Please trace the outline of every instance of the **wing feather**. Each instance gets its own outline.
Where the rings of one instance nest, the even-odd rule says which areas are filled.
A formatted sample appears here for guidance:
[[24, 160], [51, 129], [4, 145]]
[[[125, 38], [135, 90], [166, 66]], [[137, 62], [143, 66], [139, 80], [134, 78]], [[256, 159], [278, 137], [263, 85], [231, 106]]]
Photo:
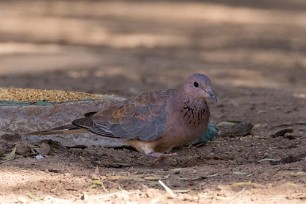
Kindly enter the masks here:
[[117, 104], [97, 113], [85, 118], [78, 119], [72, 122], [75, 125], [85, 128], [89, 131], [102, 136], [133, 140], [148, 141], [153, 141], [161, 137], [166, 127], [167, 119], [166, 107], [168, 99], [172, 92], [172, 90], [168, 91], [150, 92], [141, 95], [132, 99], [129, 99], [119, 104]]

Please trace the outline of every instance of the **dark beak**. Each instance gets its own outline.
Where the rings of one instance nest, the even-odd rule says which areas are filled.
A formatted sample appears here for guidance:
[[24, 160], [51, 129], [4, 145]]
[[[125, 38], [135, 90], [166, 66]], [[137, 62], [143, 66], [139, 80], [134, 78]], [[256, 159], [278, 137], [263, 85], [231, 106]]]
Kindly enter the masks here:
[[217, 102], [217, 98], [214, 92], [210, 90], [211, 91], [208, 91], [206, 92], [208, 96], [212, 99], [212, 101], [216, 103]]

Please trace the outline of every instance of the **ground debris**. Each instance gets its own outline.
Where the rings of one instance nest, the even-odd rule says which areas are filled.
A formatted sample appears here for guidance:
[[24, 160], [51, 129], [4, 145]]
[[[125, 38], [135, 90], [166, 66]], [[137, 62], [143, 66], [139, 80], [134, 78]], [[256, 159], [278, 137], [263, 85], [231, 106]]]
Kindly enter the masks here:
[[276, 138], [277, 137], [281, 137], [279, 136], [283, 137], [288, 133], [293, 133], [293, 129], [291, 128], [285, 128], [287, 129], [282, 129], [278, 131], [271, 135], [271, 137]]
[[270, 164], [275, 165], [290, 163], [301, 161], [302, 159], [306, 157], [306, 153], [301, 153], [303, 154], [294, 155], [290, 155], [279, 160], [271, 161], [270, 160]]
[[16, 146], [14, 146], [10, 152], [6, 154], [4, 154], [0, 160], [0, 164], [4, 163], [5, 162], [10, 161], [14, 159], [16, 154]]
[[253, 126], [251, 123], [243, 122], [223, 121], [225, 122], [222, 122], [217, 125], [219, 130], [219, 131], [218, 135], [222, 137], [241, 137], [245, 136], [250, 135], [252, 130]]

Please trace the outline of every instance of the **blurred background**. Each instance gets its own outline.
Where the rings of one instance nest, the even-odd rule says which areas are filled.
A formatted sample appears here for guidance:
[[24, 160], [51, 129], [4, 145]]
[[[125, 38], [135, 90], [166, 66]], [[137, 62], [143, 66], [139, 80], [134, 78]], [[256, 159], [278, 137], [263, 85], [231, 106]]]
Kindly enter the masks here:
[[[298, 202], [305, 198], [306, 90], [306, 0], [108, 0], [0, 0], [0, 87], [53, 89], [125, 96], [132, 96], [144, 91], [173, 88], [181, 84], [187, 75], [197, 72], [207, 74], [211, 79], [218, 97], [218, 104], [210, 104], [211, 122], [217, 124], [230, 121], [243, 121], [236, 126], [229, 126], [232, 134], [222, 133], [212, 142], [199, 148], [183, 149], [178, 155], [177, 165], [159, 171], [153, 160], [142, 163], [146, 158], [125, 150], [108, 150], [101, 148], [89, 148], [85, 150], [76, 148], [64, 148], [48, 143], [50, 154], [40, 161], [29, 156], [16, 155], [15, 160], [1, 165], [0, 182], [0, 199], [15, 196], [22, 203], [26, 203], [27, 199], [21, 201], [20, 195], [34, 202], [61, 202], [57, 200], [47, 200], [48, 195], [72, 198], [74, 202], [82, 197], [87, 201], [88, 196], [109, 192], [104, 198], [112, 199], [111, 194], [122, 203], [130, 194], [124, 194], [124, 199], [111, 192], [133, 189], [135, 199], [153, 203], [164, 202], [163, 195], [173, 202], [198, 202], [202, 200], [223, 203], [236, 200], [264, 203], [276, 200], [280, 203]], [[18, 129], [17, 133], [28, 133], [26, 125], [41, 130], [50, 129], [49, 122], [66, 124], [65, 120], [74, 117], [72, 109], [63, 111], [66, 115], [58, 118], [61, 109], [57, 107], [41, 113], [31, 108], [27, 110], [35, 119], [28, 122], [18, 117], [20, 109], [3, 108], [2, 133]], [[166, 184], [174, 189], [192, 191], [184, 197], [170, 198], [155, 180], [141, 181], [142, 177], [164, 179]], [[0, 149], [3, 155], [6, 143], [1, 142]], [[27, 145], [21, 143], [24, 150], [29, 149]], [[141, 189], [146, 194], [139, 194], [137, 189]], [[183, 170], [173, 171], [172, 167]], [[30, 125], [39, 120], [36, 126]], [[119, 180], [109, 179], [113, 176]], [[239, 136], [251, 133], [245, 137]]]
[[111, 93], [130, 96], [145, 90], [152, 90], [176, 87], [189, 74], [195, 72], [206, 73], [211, 77], [221, 96], [242, 89], [256, 91], [266, 90], [270, 93], [282, 91], [305, 97], [306, 75], [306, 0], [214, 0], [194, 1], [170, 0], [166, 1], [128, 0], [123, 1], [109, 0], [100, 1], [96, 0], [24, 0], [20, 1], [9, 0], [0, 2], [0, 87], [15, 87], [72, 90], [94, 93]]

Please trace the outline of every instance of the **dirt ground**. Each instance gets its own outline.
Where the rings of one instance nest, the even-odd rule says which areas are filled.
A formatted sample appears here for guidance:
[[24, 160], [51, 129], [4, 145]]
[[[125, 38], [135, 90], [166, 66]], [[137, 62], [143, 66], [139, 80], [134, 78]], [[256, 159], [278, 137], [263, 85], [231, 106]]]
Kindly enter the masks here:
[[[0, 165], [0, 203], [72, 203], [261, 203], [306, 203], [306, 7], [306, 2], [301, 0], [266, 0], [248, 1], [243, 0], [167, 1], [68, 1], [38, 1], [0, 1], [0, 87], [9, 87], [54, 89], [80, 91], [91, 93], [114, 94], [129, 97], [144, 91], [172, 88], [180, 84], [188, 74], [198, 72], [208, 74], [213, 81], [219, 102], [211, 105], [211, 122], [218, 124], [225, 121], [242, 121], [253, 125], [252, 131], [246, 136], [241, 136], [241, 128], [233, 133], [220, 134], [214, 140], [202, 145], [175, 149], [179, 156], [167, 159], [165, 165], [130, 149], [108, 149], [97, 147], [69, 149], [58, 144], [50, 144], [51, 150], [42, 160], [21, 153], [13, 160]], [[174, 191], [174, 195], [163, 187], [159, 180]]]

